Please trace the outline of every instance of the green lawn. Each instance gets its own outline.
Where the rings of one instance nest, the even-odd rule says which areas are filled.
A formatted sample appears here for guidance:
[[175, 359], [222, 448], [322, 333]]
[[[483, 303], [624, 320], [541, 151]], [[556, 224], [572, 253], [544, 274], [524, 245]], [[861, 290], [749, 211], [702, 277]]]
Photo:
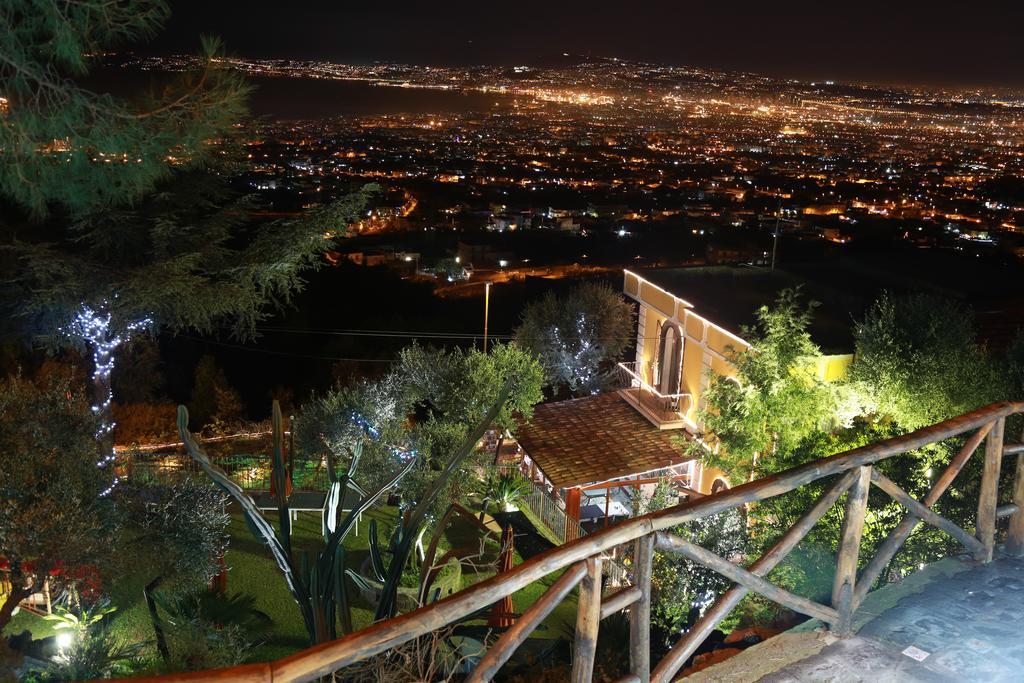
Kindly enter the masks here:
[[[268, 549], [252, 535], [240, 511], [233, 511], [231, 516], [229, 549], [225, 558], [228, 569], [228, 591], [255, 595], [257, 607], [271, 616], [275, 624], [271, 640], [257, 652], [257, 658], [277, 658], [307, 645], [306, 632], [297, 607]], [[117, 611], [112, 615], [111, 626], [118, 636], [130, 642], [143, 642], [153, 639], [153, 632], [143, 595], [143, 588], [156, 574], [146, 568], [145, 558], [131, 559], [131, 569], [121, 581], [108, 587], [108, 594]], [[369, 522], [376, 519], [385, 540], [396, 522], [397, 508], [380, 506], [365, 513], [357, 535], [352, 531], [344, 542], [354, 566], [358, 567], [367, 553]], [[321, 543], [320, 515], [311, 513], [300, 513], [293, 527], [293, 546], [297, 552], [308, 550], [312, 561]], [[23, 610], [12, 621], [4, 631], [5, 635], [30, 630], [36, 638], [52, 635], [53, 629], [50, 622]], [[369, 624], [373, 613], [364, 606], [354, 608], [355, 627], [361, 627]], [[276, 524], [276, 515], [267, 517]], [[125, 552], [131, 553], [129, 542]]]
[[[256, 595], [256, 606], [272, 617], [274, 626], [270, 640], [255, 652], [253, 660], [267, 660], [281, 657], [308, 646], [303, 620], [268, 549], [251, 534], [241, 513], [236, 510], [231, 514], [230, 545], [226, 558], [229, 591]], [[133, 568], [126, 578], [108, 589], [112, 602], [119, 609], [112, 617], [112, 627], [117, 635], [130, 642], [152, 641], [153, 634], [143, 596], [143, 587], [155, 574], [146, 567], [145, 558], [132, 558]], [[371, 520], [376, 520], [382, 545], [387, 543], [396, 522], [397, 508], [378, 505], [363, 515], [358, 534], [350, 533], [345, 542], [351, 567], [359, 568], [368, 553], [368, 534]], [[293, 527], [293, 546], [297, 552], [308, 551], [312, 563], [322, 542], [319, 514], [300, 513]], [[575, 596], [569, 596], [545, 621], [535, 634], [537, 637], [560, 638], [571, 632], [575, 621]], [[479, 547], [479, 529], [472, 523], [457, 516], [443, 536], [437, 555], [438, 559], [450, 548]], [[48, 622], [22, 610], [3, 633], [9, 634], [28, 629], [37, 637], [52, 635], [52, 626]], [[515, 611], [522, 614], [558, 576], [560, 572], [517, 592], [513, 597]], [[372, 606], [362, 601], [355, 590], [351, 590], [354, 626], [359, 629], [370, 624], [373, 616]], [[464, 569], [463, 585], [479, 582], [494, 575], [493, 570]], [[497, 551], [499, 538], [488, 540], [484, 560], [494, 561]], [[276, 525], [276, 514], [267, 517]], [[516, 552], [515, 564], [523, 560]], [[431, 540], [426, 536], [424, 546]]]
[[[250, 533], [241, 513], [234, 513], [230, 527], [231, 543], [226, 559], [228, 569], [228, 591], [256, 595], [256, 606], [271, 616], [275, 624], [271, 640], [257, 651], [256, 659], [272, 659], [287, 655], [308, 645], [306, 632], [300, 613], [268, 549]], [[365, 512], [357, 536], [353, 530], [346, 538], [344, 545], [348, 554], [349, 566], [358, 568], [368, 553], [368, 537], [370, 521], [377, 520], [380, 537], [385, 544], [396, 521], [397, 507], [379, 506]], [[293, 525], [293, 548], [298, 553], [309, 551], [310, 562], [314, 562], [322, 542], [319, 514], [299, 513], [298, 519]], [[373, 611], [353, 594], [353, 626], [360, 629], [372, 622]]]

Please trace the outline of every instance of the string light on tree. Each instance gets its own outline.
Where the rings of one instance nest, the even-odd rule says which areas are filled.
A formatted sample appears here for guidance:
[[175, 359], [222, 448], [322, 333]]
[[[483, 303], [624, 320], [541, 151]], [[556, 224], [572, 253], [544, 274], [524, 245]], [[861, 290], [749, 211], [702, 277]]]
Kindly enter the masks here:
[[[150, 329], [153, 323], [152, 318], [146, 317], [130, 322], [118, 331], [114, 329], [113, 318], [108, 302], [104, 301], [97, 309], [83, 303], [80, 310], [70, 324], [63, 329], [65, 333], [84, 342], [91, 351], [94, 365], [92, 376], [95, 401], [91, 410], [98, 416], [99, 424], [95, 436], [101, 444], [101, 456], [96, 466], [106, 467], [114, 461], [115, 456], [112, 437], [115, 426], [111, 413], [113, 395], [111, 385], [111, 374], [114, 368], [116, 350], [141, 331]], [[108, 495], [119, 481], [115, 475], [112, 485], [100, 495]]]
[[[381, 433], [380, 429], [374, 425], [367, 419], [357, 413], [353, 412], [351, 416], [352, 421], [369, 436], [376, 441], [380, 439]], [[403, 449], [393, 446], [388, 446], [389, 451], [402, 463], [407, 463], [419, 455], [418, 451], [414, 449]]]
[[595, 335], [585, 315], [581, 313], [576, 320], [576, 345], [570, 345], [563, 340], [558, 325], [551, 327], [551, 335], [556, 352], [570, 386], [574, 390], [582, 388], [593, 394], [600, 393], [600, 379], [598, 368], [602, 352], [600, 348], [591, 342], [591, 337]]

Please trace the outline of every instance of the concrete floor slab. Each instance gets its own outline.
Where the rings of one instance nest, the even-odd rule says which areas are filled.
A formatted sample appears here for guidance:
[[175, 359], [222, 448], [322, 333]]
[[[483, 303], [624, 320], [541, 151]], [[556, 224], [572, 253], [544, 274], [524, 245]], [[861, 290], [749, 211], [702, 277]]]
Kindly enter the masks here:
[[[811, 621], [745, 651], [726, 661], [699, 672], [687, 680], [727, 683], [805, 683], [811, 681], [862, 683], [972, 681], [996, 683], [1024, 682], [1024, 560], [1002, 556], [988, 565], [978, 565], [965, 559], [948, 559], [925, 568], [900, 584], [889, 586], [869, 595], [855, 617], [856, 636], [836, 641], [824, 631], [821, 622]], [[927, 654], [920, 662], [904, 653], [908, 647]]]

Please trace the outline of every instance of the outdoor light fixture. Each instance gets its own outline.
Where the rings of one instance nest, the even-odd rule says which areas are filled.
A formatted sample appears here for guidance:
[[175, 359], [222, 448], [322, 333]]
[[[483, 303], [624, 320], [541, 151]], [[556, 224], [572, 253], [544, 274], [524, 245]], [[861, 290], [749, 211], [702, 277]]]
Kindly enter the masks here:
[[56, 634], [56, 642], [58, 649], [62, 651], [70, 647], [74, 641], [74, 635], [66, 631]]

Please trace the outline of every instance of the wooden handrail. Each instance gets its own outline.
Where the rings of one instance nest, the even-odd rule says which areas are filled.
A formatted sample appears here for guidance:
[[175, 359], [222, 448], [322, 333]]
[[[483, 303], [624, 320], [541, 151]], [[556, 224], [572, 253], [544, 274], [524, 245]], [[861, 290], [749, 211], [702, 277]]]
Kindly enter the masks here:
[[583, 563], [579, 563], [569, 569], [553, 584], [488, 650], [465, 683], [483, 683], [491, 680], [501, 666], [511, 657], [515, 650], [561, 601], [583, 579], [587, 569]]
[[691, 560], [711, 568], [737, 583], [745, 586], [793, 610], [830, 623], [837, 623], [840, 615], [835, 609], [822, 605], [778, 587], [753, 573], [703, 548], [675, 535], [662, 532], [656, 532], [656, 549], [679, 553]]
[[[584, 561], [591, 576], [603, 552], [632, 541], [650, 543], [657, 532], [750, 503], [778, 496], [819, 480], [847, 473], [766, 555], [745, 570], [718, 557], [730, 567], [721, 566], [698, 548], [675, 544], [691, 556], [760, 592], [773, 590], [763, 578], [855, 480], [871, 479], [869, 465], [978, 428], [927, 497], [922, 507], [931, 507], [989, 431], [999, 432], [999, 440], [991, 439], [986, 451], [986, 480], [979, 513], [985, 529], [979, 523], [980, 545], [991, 548], [988, 517], [994, 520], [997, 515], [991, 484], [998, 479], [998, 462], [1004, 451], [1000, 426], [1006, 416], [1024, 412], [1024, 402], [1001, 402], [899, 436], [837, 454], [657, 512], [624, 521], [542, 553], [507, 571], [431, 604], [272, 662], [215, 670], [131, 680], [171, 682], [240, 680], [273, 683], [313, 680], [413, 640], [466, 617], [552, 573]], [[1024, 546], [1024, 538], [1012, 535], [1016, 527], [1024, 537], [1024, 483], [1018, 477], [1008, 545]], [[589, 636], [601, 614], [599, 594], [595, 605], [592, 587], [588, 583], [586, 605], [580, 617]], [[847, 590], [845, 624], [865, 584], [863, 575]], [[675, 669], [659, 667], [650, 680], [669, 680], [686, 659], [673, 651]], [[862, 528], [864, 518], [859, 503], [847, 505], [847, 517]], [[649, 610], [649, 588], [638, 585], [644, 598], [634, 604], [634, 615]], [[920, 507], [907, 514], [909, 529], [893, 550], [893, 554], [914, 527]], [[743, 595], [734, 588], [723, 596], [725, 603], [735, 604]], [[815, 605], [815, 610], [832, 622], [836, 609]], [[632, 673], [638, 680], [648, 680], [645, 661]], [[1024, 472], [1024, 458], [1020, 459], [1017, 472]], [[859, 529], [850, 532], [850, 539], [859, 538]], [[575, 670], [584, 672], [592, 661]], [[631, 634], [631, 656], [636, 644]], [[866, 496], [866, 490], [858, 491], [858, 498]]]

